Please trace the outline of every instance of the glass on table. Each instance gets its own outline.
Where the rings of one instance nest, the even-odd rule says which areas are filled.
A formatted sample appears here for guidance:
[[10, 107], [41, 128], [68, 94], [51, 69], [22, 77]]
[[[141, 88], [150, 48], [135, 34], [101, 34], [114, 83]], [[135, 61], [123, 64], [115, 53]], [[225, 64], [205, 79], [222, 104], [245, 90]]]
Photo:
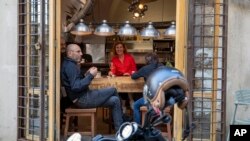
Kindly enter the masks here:
[[96, 78], [101, 78], [101, 71], [98, 71], [95, 77]]
[[109, 64], [109, 66], [110, 70], [108, 75], [112, 77], [116, 76], [113, 74], [113, 73], [115, 69], [115, 67], [111, 61]]

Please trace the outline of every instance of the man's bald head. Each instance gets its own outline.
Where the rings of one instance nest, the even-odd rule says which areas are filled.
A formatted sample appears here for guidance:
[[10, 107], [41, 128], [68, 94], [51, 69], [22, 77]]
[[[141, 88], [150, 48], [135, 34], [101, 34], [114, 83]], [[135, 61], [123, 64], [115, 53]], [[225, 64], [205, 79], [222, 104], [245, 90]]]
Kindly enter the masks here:
[[76, 62], [80, 62], [82, 58], [82, 52], [80, 47], [76, 44], [69, 44], [66, 49], [67, 55], [67, 57], [72, 59], [76, 61]]
[[73, 50], [79, 48], [81, 48], [76, 44], [71, 44], [67, 45], [67, 52], [71, 50]]

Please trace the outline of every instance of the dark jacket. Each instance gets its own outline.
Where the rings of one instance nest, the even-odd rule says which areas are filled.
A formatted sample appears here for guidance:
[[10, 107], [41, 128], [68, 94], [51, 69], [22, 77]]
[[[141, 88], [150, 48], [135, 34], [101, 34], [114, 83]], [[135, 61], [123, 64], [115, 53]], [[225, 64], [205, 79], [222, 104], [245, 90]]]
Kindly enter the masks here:
[[65, 57], [63, 61], [62, 67], [61, 70], [61, 80], [62, 86], [64, 86], [67, 93], [67, 94], [72, 101], [80, 97], [85, 94], [89, 89], [88, 85], [89, 86], [91, 82], [94, 77], [92, 74], [88, 73], [84, 77], [81, 73], [80, 67], [78, 66], [77, 62], [69, 58]]
[[136, 72], [131, 75], [132, 80], [133, 79], [137, 79], [141, 77], [143, 77], [145, 81], [146, 81], [146, 80], [151, 73], [156, 69], [161, 66], [163, 66], [163, 64], [161, 63], [152, 63], [147, 65], [146, 65], [141, 68]]

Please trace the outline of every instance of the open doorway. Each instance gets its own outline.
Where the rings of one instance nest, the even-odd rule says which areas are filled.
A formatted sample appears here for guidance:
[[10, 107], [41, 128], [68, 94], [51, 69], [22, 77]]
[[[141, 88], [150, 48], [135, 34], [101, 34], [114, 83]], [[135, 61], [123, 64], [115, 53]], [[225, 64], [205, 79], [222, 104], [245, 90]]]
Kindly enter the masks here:
[[[127, 11], [130, 1], [126, 0], [110, 0], [106, 1], [98, 0], [93, 1], [89, 0], [83, 1], [76, 1], [72, 0], [70, 1], [62, 1], [61, 18], [61, 30], [62, 28], [61, 36], [65, 39], [66, 43], [73, 43], [84, 44], [84, 52], [88, 52], [85, 47], [89, 45], [93, 45], [90, 48], [96, 47], [96, 44], [100, 45], [101, 44], [105, 46], [104, 52], [105, 58], [103, 62], [94, 62], [94, 65], [101, 67], [103, 71], [102, 74], [109, 69], [109, 63], [110, 59], [109, 55], [114, 40], [117, 40], [118, 36], [117, 35], [110, 37], [100, 37], [95, 35], [79, 36], [71, 35], [70, 30], [78, 23], [82, 17], [84, 19], [84, 23], [93, 27], [93, 29], [99, 24], [101, 24], [102, 20], [106, 19], [111, 26], [118, 30], [119, 27], [124, 24], [125, 21], [128, 20], [140, 30], [145, 27], [148, 22], [150, 21], [154, 22], [154, 26], [162, 33], [166, 27], [168, 27], [171, 23], [171, 21], [176, 21], [176, 0], [145, 0], [149, 8], [145, 14], [144, 18], [138, 19], [134, 19], [131, 13]], [[162, 63], [166, 64], [167, 60], [173, 67], [175, 64], [175, 38], [166, 38], [161, 36], [157, 39], [144, 39], [138, 36], [131, 38], [120, 38], [120, 40], [124, 41], [127, 45], [131, 54], [133, 54], [136, 59], [138, 66], [139, 67], [143, 66], [145, 54], [149, 52], [157, 52], [160, 57]], [[72, 13], [72, 9], [80, 13], [74, 17], [75, 13]], [[82, 7], [88, 6], [88, 10], [81, 9], [81, 5]], [[93, 54], [93, 60], [96, 60], [96, 56]], [[83, 67], [88, 67], [91, 65], [86, 65]]]

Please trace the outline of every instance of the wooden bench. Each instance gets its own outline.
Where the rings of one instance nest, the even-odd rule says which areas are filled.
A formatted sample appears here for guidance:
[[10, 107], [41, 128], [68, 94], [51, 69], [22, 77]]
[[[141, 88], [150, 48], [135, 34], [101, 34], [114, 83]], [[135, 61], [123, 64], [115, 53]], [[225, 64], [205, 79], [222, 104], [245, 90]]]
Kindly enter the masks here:
[[[162, 135], [167, 137], [168, 141], [172, 141], [172, 138], [171, 125], [169, 122], [167, 125], [167, 132], [162, 132]], [[141, 108], [140, 106], [140, 109], [142, 117], [142, 124], [143, 124], [145, 119], [145, 115], [147, 111], [147, 107], [146, 106], [142, 106]], [[169, 112], [171, 110], [166, 109], [165, 113], [166, 112]]]
[[90, 117], [91, 123], [90, 122], [91, 126], [91, 127], [90, 131], [87, 131], [77, 132], [83, 135], [91, 135], [93, 137], [95, 136], [96, 130], [96, 114], [97, 110], [96, 108], [86, 109], [69, 108], [68, 107], [65, 111], [65, 115], [66, 119], [65, 123], [64, 136], [67, 137], [67, 136], [72, 134], [76, 132], [69, 132], [69, 127], [70, 117], [76, 117], [74, 116], [81, 117]]

